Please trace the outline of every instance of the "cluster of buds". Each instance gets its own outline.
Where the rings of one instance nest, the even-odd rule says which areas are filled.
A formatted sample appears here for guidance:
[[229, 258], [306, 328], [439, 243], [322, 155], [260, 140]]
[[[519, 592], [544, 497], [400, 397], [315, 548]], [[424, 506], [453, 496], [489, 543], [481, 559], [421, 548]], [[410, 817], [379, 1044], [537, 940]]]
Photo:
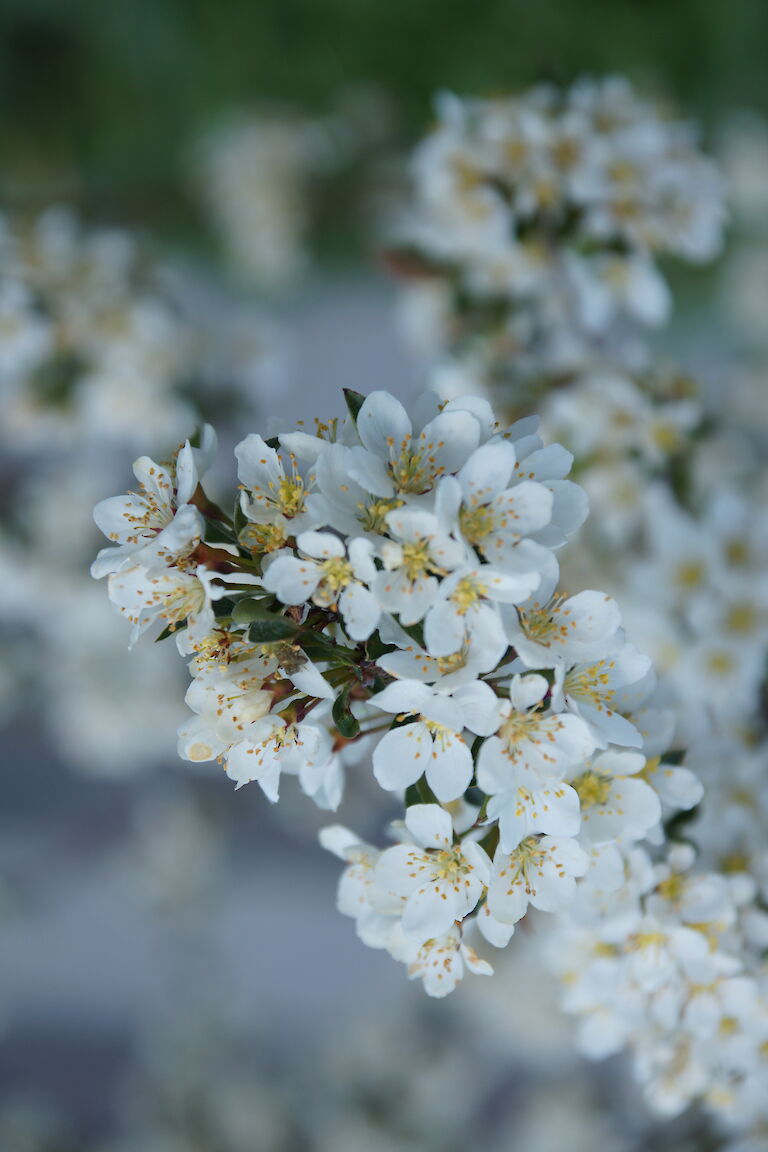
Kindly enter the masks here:
[[[251, 433], [236, 448], [240, 486], [232, 516], [210, 500], [200, 483], [215, 446], [210, 428], [163, 466], [143, 457], [134, 464], [141, 491], [101, 502], [95, 520], [113, 543], [96, 557], [94, 576], [109, 576], [109, 597], [132, 625], [134, 641], [150, 629], [174, 638], [193, 675], [186, 699], [194, 715], [179, 730], [179, 754], [189, 761], [219, 761], [238, 788], [256, 781], [270, 801], [277, 801], [283, 775], [292, 775], [321, 808], [335, 810], [341, 801], [345, 769], [371, 770], [379, 786], [404, 801], [404, 819], [390, 826], [395, 845], [378, 852], [339, 824], [322, 832], [322, 843], [348, 863], [339, 890], [339, 910], [354, 917], [364, 943], [388, 949], [433, 996], [450, 992], [464, 971], [491, 972], [472, 947], [473, 935], [503, 947], [530, 906], [551, 912], [568, 907], [583, 884], [604, 888], [623, 874], [622, 848], [660, 831], [664, 806], [652, 778], [662, 752], [651, 662], [625, 640], [616, 602], [597, 590], [569, 596], [558, 589], [558, 551], [587, 516], [583, 491], [567, 479], [572, 457], [559, 444], [543, 445], [535, 418], [502, 428], [486, 401], [470, 396], [442, 404], [433, 393], [420, 398], [412, 415], [389, 393], [346, 394], [349, 416], [266, 440]], [[677, 808], [697, 802], [698, 791], [678, 788]]]

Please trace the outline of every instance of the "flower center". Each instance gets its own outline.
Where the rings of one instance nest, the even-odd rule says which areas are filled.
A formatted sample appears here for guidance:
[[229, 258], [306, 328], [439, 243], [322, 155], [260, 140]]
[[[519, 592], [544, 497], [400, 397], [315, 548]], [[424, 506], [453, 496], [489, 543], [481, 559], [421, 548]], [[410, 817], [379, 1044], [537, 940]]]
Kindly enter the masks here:
[[567, 625], [563, 622], [556, 623], [556, 613], [565, 597], [555, 597], [545, 606], [536, 606], [526, 612], [519, 612], [519, 618], [522, 631], [529, 639], [546, 647], [550, 645], [554, 639], [564, 640], [568, 633]]
[[322, 592], [335, 599], [339, 591], [349, 584], [353, 577], [352, 565], [342, 557], [333, 557], [324, 561], [320, 565], [322, 574], [321, 581]]
[[592, 771], [587, 771], [572, 782], [572, 786], [579, 796], [582, 808], [589, 808], [605, 804], [610, 796], [612, 779], [600, 775]]
[[402, 566], [411, 582], [417, 580], [427, 572], [430, 566], [429, 544], [427, 540], [405, 543], [402, 550], [403, 556]]
[[459, 515], [459, 521], [461, 532], [472, 545], [480, 545], [496, 528], [496, 519], [492, 510], [488, 505], [481, 505], [471, 509], [461, 508]]
[[546, 849], [541, 848], [537, 837], [528, 837], [521, 842], [510, 857], [511, 884], [517, 883], [521, 876], [525, 884], [526, 894], [531, 895], [535, 890], [529, 879], [529, 870], [540, 869], [547, 856]]
[[535, 740], [542, 717], [536, 711], [526, 712], [513, 711], [504, 722], [498, 732], [499, 737], [511, 748], [526, 740]]
[[271, 523], [248, 523], [240, 533], [240, 543], [250, 550], [252, 554], [269, 553], [277, 550], [285, 544], [287, 537], [284, 521], [280, 519]]
[[291, 478], [284, 476], [279, 482], [275, 501], [284, 515], [288, 517], [295, 516], [303, 509], [305, 497], [304, 483], [301, 477], [295, 471]]
[[472, 871], [461, 853], [453, 850], [443, 850], [436, 853], [432, 861], [432, 865], [435, 878], [444, 881], [453, 882]]
[[450, 597], [451, 601], [459, 614], [463, 615], [487, 594], [487, 587], [465, 576], [457, 585]]
[[758, 625], [758, 614], [752, 604], [745, 603], [735, 604], [730, 607], [725, 618], [725, 625], [729, 631], [743, 635], [750, 633]]
[[[575, 668], [565, 675], [563, 687], [565, 695], [579, 697], [598, 705], [606, 704], [612, 701], [615, 694], [613, 690], [609, 688], [610, 678], [610, 671], [602, 664], [596, 664], [580, 670]], [[614, 668], [613, 662], [607, 667]]]
[[678, 566], [675, 574], [677, 582], [681, 588], [690, 589], [699, 587], [703, 582], [705, 574], [705, 567], [702, 561], [695, 559], [681, 562]]
[[379, 534], [384, 534], [387, 528], [386, 517], [389, 512], [403, 506], [404, 501], [397, 499], [381, 499], [366, 505], [359, 505], [362, 513], [358, 518], [364, 530]]

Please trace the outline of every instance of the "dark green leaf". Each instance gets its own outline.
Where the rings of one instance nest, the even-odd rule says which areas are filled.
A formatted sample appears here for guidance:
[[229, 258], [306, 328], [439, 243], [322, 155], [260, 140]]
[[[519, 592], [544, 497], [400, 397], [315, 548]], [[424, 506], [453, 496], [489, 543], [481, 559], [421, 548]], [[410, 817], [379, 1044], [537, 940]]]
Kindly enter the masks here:
[[298, 642], [309, 658], [315, 661], [323, 661], [337, 666], [344, 665], [358, 665], [359, 659], [357, 651], [340, 645], [324, 634], [308, 630], [299, 638]]
[[215, 617], [218, 619], [230, 617], [234, 609], [235, 605], [234, 601], [229, 597], [222, 597], [221, 599], [214, 601], [213, 606]]
[[253, 621], [250, 625], [248, 631], [248, 636], [251, 642], [260, 644], [271, 643], [292, 638], [298, 630], [298, 625], [288, 618], [278, 615], [265, 613], [263, 617]]
[[396, 646], [386, 644], [382, 641], [378, 631], [375, 631], [366, 642], [366, 649], [369, 660], [377, 661], [381, 656], [394, 650]]
[[345, 388], [343, 391], [347, 407], [353, 422], [356, 424], [360, 410], [366, 398], [365, 396], [349, 388]]
[[405, 801], [406, 807], [410, 807], [414, 805], [422, 803], [422, 801], [417, 784], [413, 784], [408, 786], [405, 793]]
[[186, 625], [178, 626], [168, 625], [155, 639], [155, 643], [161, 642], [173, 635], [177, 634], [185, 629]]
[[233, 608], [231, 613], [233, 623], [240, 625], [250, 623], [255, 620], [260, 620], [273, 617], [267, 610], [270, 604], [274, 602], [274, 597], [268, 594], [262, 597], [250, 597], [240, 600]]
[[410, 638], [411, 637], [420, 647], [424, 648], [424, 639], [423, 626], [421, 622], [408, 626], [400, 625]]
[[233, 517], [234, 529], [236, 536], [239, 540], [240, 534], [249, 522], [242, 508], [239, 498], [235, 504]]
[[346, 739], [350, 739], [356, 736], [360, 730], [359, 722], [350, 709], [349, 690], [349, 685], [335, 700], [332, 710], [332, 714], [335, 725], [340, 735]]
[[231, 544], [236, 542], [235, 534], [232, 528], [223, 521], [205, 518], [205, 541], [209, 543], [222, 543]]

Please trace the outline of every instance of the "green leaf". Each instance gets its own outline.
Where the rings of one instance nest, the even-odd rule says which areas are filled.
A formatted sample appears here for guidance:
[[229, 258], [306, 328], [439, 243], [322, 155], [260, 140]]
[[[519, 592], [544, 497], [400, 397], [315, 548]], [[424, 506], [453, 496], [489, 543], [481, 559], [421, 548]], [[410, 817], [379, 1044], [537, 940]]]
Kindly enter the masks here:
[[381, 640], [379, 632], [375, 631], [366, 642], [366, 650], [368, 658], [373, 661], [377, 661], [381, 656], [395, 650], [396, 645], [386, 644]]
[[406, 808], [423, 802], [417, 784], [412, 784], [406, 788], [405, 797]]
[[359, 413], [362, 406], [366, 398], [365, 396], [349, 388], [345, 388], [343, 391], [346, 404], [352, 420], [356, 427]]
[[307, 630], [297, 641], [308, 657], [314, 661], [323, 661], [336, 666], [347, 665], [357, 665], [359, 661], [359, 656], [357, 651], [338, 644], [322, 633]]
[[235, 504], [233, 518], [234, 528], [235, 534], [238, 540], [243, 529], [248, 525], [249, 521], [243, 510], [239, 498]]
[[409, 637], [415, 641], [421, 648], [425, 648], [424, 639], [423, 623], [419, 622], [413, 625], [405, 626], [401, 623], [400, 625]]
[[270, 593], [260, 597], [249, 597], [241, 600], [235, 604], [231, 614], [233, 623], [239, 625], [248, 624], [255, 620], [261, 620], [272, 616], [267, 610], [270, 604], [274, 602], [274, 598]]
[[231, 598], [227, 596], [214, 601], [213, 608], [216, 619], [223, 619], [230, 618], [235, 607], [235, 603]]
[[286, 617], [275, 614], [265, 613], [263, 617], [254, 620], [250, 625], [248, 631], [248, 636], [251, 642], [260, 644], [271, 643], [286, 640], [295, 636], [299, 626], [293, 621]]
[[236, 542], [234, 531], [223, 521], [205, 518], [205, 541], [209, 543], [222, 543], [231, 544]]
[[163, 641], [173, 635], [177, 634], [185, 629], [186, 625], [177, 626], [169, 625], [156, 637], [154, 642], [157, 643]]
[[350, 739], [356, 736], [360, 730], [359, 722], [351, 711], [349, 697], [349, 685], [335, 700], [332, 710], [334, 723], [340, 735], [346, 739]]

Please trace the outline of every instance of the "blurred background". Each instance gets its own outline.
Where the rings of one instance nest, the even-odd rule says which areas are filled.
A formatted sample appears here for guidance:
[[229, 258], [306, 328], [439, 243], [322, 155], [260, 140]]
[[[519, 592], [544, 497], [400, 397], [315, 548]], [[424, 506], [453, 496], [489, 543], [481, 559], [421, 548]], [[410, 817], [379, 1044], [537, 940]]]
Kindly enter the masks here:
[[[212, 490], [231, 486], [230, 448], [249, 431], [297, 417], [340, 413], [340, 387], [410, 396], [424, 385], [426, 368], [398, 318], [398, 286], [380, 253], [407, 186], [407, 152], [429, 125], [434, 92], [493, 94], [589, 74], [620, 73], [702, 123], [705, 143], [766, 209], [768, 8], [761, 0], [648, 2], [390, 0], [385, 6], [338, 0], [70, 0], [0, 0], [0, 701], [6, 784], [0, 814], [0, 1149], [9, 1152], [368, 1152], [527, 1148], [706, 1149], [708, 1138], [695, 1116], [661, 1127], [646, 1115], [620, 1061], [594, 1069], [574, 1057], [569, 1028], [523, 937], [496, 980], [462, 987], [449, 1003], [431, 1004], [384, 955], [364, 949], [333, 906], [338, 863], [319, 852], [315, 832], [326, 820], [297, 793], [273, 810], [255, 787], [236, 794], [215, 769], [196, 769], [175, 759], [175, 728], [184, 714], [185, 672], [168, 645], [126, 653], [127, 631], [86, 571], [99, 542], [90, 519], [95, 501], [126, 489], [137, 453], [166, 453], [192, 432], [199, 416], [215, 416], [223, 444]], [[663, 338], [697, 367], [710, 367], [759, 342], [768, 288], [765, 226], [736, 216], [729, 252], [714, 266], [676, 274], [680, 322]], [[364, 782], [351, 780], [340, 820], [374, 836], [382, 816]], [[753, 326], [713, 335], [707, 319], [737, 283], [752, 306]], [[765, 247], [748, 289], [732, 269], [740, 243], [754, 251], [756, 230]]]

